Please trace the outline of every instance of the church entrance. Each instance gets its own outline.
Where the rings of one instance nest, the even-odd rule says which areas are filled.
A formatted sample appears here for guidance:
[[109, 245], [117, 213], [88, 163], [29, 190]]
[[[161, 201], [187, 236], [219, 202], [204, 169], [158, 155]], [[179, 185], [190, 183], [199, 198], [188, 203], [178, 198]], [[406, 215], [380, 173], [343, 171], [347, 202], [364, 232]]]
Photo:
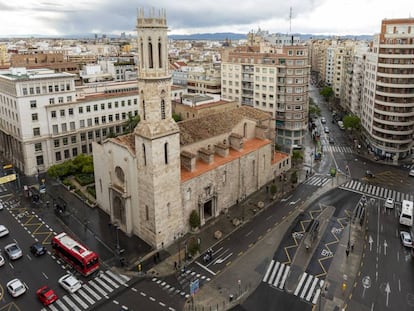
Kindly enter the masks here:
[[213, 199], [210, 199], [204, 203], [203, 208], [204, 220], [206, 221], [212, 217], [213, 215]]
[[126, 218], [125, 211], [124, 201], [120, 198], [117, 196], [116, 196], [113, 201], [113, 216], [116, 221], [123, 225], [125, 225]]

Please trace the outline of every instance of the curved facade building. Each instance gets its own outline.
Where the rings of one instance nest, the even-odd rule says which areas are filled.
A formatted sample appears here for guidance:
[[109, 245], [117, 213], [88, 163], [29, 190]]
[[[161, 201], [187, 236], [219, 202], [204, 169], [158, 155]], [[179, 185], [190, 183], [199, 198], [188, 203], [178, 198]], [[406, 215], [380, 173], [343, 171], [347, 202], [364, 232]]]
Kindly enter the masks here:
[[404, 158], [412, 152], [414, 128], [414, 18], [402, 19], [382, 20], [381, 32], [373, 42], [371, 52], [367, 56], [367, 67], [365, 73], [362, 122], [367, 134], [367, 143], [376, 154], [381, 157], [396, 160]]

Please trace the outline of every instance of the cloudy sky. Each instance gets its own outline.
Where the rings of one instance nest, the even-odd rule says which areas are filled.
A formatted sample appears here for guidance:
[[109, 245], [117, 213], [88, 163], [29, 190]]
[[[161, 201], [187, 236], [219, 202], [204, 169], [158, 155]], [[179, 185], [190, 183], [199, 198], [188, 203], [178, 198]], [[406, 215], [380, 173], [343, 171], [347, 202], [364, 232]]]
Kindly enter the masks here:
[[93, 33], [118, 35], [122, 32], [135, 34], [137, 8], [165, 8], [167, 12], [167, 21], [171, 34], [186, 34], [210, 32], [228, 32], [245, 33], [259, 28], [272, 32], [289, 32], [289, 11], [292, 6], [291, 28], [293, 33], [335, 34], [339, 35], [374, 34], [380, 31], [381, 20], [385, 18], [406, 18], [414, 15], [414, 0], [228, 0], [222, 1], [200, 0], [140, 0], [136, 1], [122, 0], [0, 0], [0, 36], [23, 35], [64, 35]]

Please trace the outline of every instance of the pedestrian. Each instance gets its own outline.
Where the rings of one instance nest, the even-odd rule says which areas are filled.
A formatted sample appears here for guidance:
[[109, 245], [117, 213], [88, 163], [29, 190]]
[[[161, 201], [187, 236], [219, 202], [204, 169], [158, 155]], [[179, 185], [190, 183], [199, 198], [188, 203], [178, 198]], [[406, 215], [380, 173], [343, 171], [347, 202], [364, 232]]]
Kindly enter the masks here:
[[351, 250], [353, 253], [354, 247], [354, 241], [352, 241], [351, 244]]
[[346, 255], [348, 258], [349, 254], [349, 249], [347, 247], [346, 251]]
[[157, 258], [155, 254], [154, 253], [153, 259], [154, 263], [157, 263]]
[[174, 261], [174, 269], [177, 270], [177, 263], [178, 262]]

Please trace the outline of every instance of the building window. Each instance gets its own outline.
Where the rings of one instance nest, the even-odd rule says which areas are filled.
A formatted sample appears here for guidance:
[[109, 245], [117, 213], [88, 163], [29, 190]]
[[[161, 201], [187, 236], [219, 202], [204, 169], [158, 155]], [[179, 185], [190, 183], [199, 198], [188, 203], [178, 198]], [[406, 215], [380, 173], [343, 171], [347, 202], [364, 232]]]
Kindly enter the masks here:
[[88, 139], [91, 140], [93, 139], [93, 132], [91, 131], [89, 132], [88, 133]]
[[51, 116], [52, 118], [56, 118], [56, 111], [51, 111]]
[[166, 118], [165, 111], [165, 102], [163, 98], [161, 101], [161, 119], [165, 119]]
[[245, 137], [246, 139], [247, 135], [247, 123], [244, 123], [243, 130], [243, 137]]
[[69, 108], [68, 110], [68, 114], [71, 116], [73, 116], [74, 112], [73, 113], [73, 108]]
[[158, 46], [158, 51], [159, 61], [158, 59], [159, 63], [159, 68], [162, 68], [162, 48], [161, 39], [159, 39]]
[[33, 129], [33, 136], [40, 136], [40, 128], [38, 127], [34, 128]]
[[112, 107], [112, 103], [110, 102], [108, 102], [108, 109], [111, 109]]
[[36, 156], [36, 162], [38, 166], [42, 165], [44, 164], [43, 155], [38, 155], [40, 156]]
[[85, 126], [85, 120], [80, 120], [79, 123], [80, 128], [84, 128]]
[[83, 154], [86, 154], [87, 152], [87, 145], [82, 145], [81, 149]]
[[66, 132], [67, 130], [67, 124], [66, 123], [62, 123], [61, 126], [62, 132]]
[[65, 110], [60, 110], [60, 115], [61, 117], [65, 117]]
[[143, 154], [144, 166], [146, 166], [147, 165], [146, 160], [146, 151], [145, 144], [142, 144]]
[[72, 156], [75, 157], [78, 155], [78, 149], [77, 148], [73, 148], [72, 151]]
[[88, 104], [88, 106], [86, 106], [86, 112], [91, 112], [91, 108]]
[[105, 104], [103, 103], [101, 103], [101, 110], [105, 110]]
[[35, 143], [34, 148], [35, 146], [35, 152], [43, 151], [42, 150], [42, 144], [40, 143]]
[[93, 107], [94, 111], [98, 111], [98, 106], [96, 103]]
[[62, 157], [61, 159], [61, 152], [59, 151], [57, 152], [55, 152], [55, 157], [56, 161], [61, 161]]
[[106, 116], [102, 116], [101, 118], [101, 122], [104, 123], [106, 123]]
[[52, 125], [53, 134], [58, 134], [59, 133], [58, 129], [58, 125]]
[[59, 139], [55, 139], [54, 142], [54, 147], [56, 148], [60, 146], [60, 140]]
[[68, 149], [67, 149], [65, 150], [64, 151], [64, 158], [66, 159], [70, 158], [70, 153]]
[[54, 98], [49, 98], [49, 104], [54, 104]]
[[94, 123], [95, 125], [99, 125], [99, 117], [95, 117], [94, 119]]
[[88, 127], [91, 127], [92, 125], [92, 120], [93, 119], [89, 118], [88, 117], [87, 122]]
[[32, 121], [38, 121], [38, 115], [39, 114], [36, 113], [32, 114]]
[[86, 134], [85, 133], [81, 133], [80, 136], [81, 141], [85, 141], [86, 139]]
[[150, 38], [149, 38], [148, 49], [148, 60], [149, 68], [152, 69], [153, 67], [153, 48], [152, 43]]
[[27, 88], [23, 88], [22, 91], [23, 91], [23, 95], [28, 95]]
[[73, 121], [71, 122], [70, 123], [70, 129], [71, 131], [75, 131], [75, 122]]
[[77, 142], [77, 137], [75, 136], [71, 136], [71, 143], [74, 144]]
[[82, 114], [83, 112], [83, 107], [79, 107], [78, 110], [79, 114]]
[[63, 145], [68, 145], [68, 139], [69, 138], [65, 137], [61, 140], [63, 141]]
[[67, 96], [67, 102], [72, 102], [72, 96]]
[[37, 108], [37, 104], [36, 100], [30, 100], [30, 108]]
[[63, 103], [64, 102], [63, 97], [58, 97], [58, 101], [59, 103]]
[[102, 135], [100, 135], [100, 130], [96, 130], [95, 133], [95, 137], [98, 138]]
[[149, 208], [146, 204], [145, 206], [145, 213], [146, 221], [149, 221]]
[[168, 143], [165, 143], [164, 146], [164, 156], [165, 164], [168, 164]]

